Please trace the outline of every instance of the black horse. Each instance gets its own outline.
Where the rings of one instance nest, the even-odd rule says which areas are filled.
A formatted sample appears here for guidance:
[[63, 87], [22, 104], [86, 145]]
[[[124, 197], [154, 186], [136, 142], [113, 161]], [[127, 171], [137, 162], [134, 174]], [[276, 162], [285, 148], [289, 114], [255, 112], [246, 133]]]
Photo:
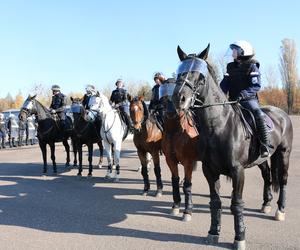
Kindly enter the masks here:
[[[178, 69], [176, 85], [172, 98], [176, 108], [185, 111], [192, 108], [196, 116], [198, 128], [200, 131], [203, 146], [200, 151], [204, 154], [201, 157], [204, 174], [208, 182], [210, 191], [210, 198], [211, 224], [208, 236], [209, 241], [214, 242], [218, 241], [221, 225], [221, 202], [219, 194], [220, 183], [218, 178], [222, 174], [231, 177], [233, 188], [231, 206], [231, 211], [234, 216], [235, 239], [234, 247], [238, 249], [245, 249], [245, 229], [243, 215], [244, 204], [242, 197], [244, 182], [244, 169], [258, 165], [267, 172], [269, 168], [267, 161], [259, 157], [259, 143], [256, 136], [249, 137], [246, 131], [240, 111], [239, 104], [228, 102], [226, 97], [216, 83], [216, 79], [213, 68], [205, 61], [208, 55], [209, 45], [208, 47], [198, 55], [194, 54], [188, 55], [183, 52], [178, 45], [177, 50], [181, 63]], [[262, 109], [271, 119], [274, 125], [274, 129], [270, 134], [270, 144], [274, 147], [271, 150], [271, 160], [272, 184], [275, 191], [280, 190], [278, 202], [278, 207], [275, 217], [276, 220], [284, 220], [284, 210], [286, 202], [286, 191], [289, 163], [289, 159], [292, 147], [293, 131], [291, 121], [289, 117], [283, 110], [271, 106], [267, 106]]]
[[60, 127], [59, 122], [59, 118], [56, 116], [52, 116], [48, 109], [35, 99], [37, 95], [31, 96], [29, 95], [25, 101], [20, 111], [19, 118], [24, 121], [34, 113], [36, 117], [38, 122], [37, 136], [39, 141], [39, 145], [42, 152], [44, 165], [43, 170], [43, 174], [47, 173], [47, 150], [46, 146], [49, 145], [51, 150], [51, 158], [53, 165], [53, 173], [56, 174], [57, 170], [55, 158], [55, 142], [62, 142], [65, 148], [67, 155], [65, 167], [70, 167], [70, 148], [68, 143], [68, 139], [72, 133], [72, 123], [71, 119], [67, 116], [66, 123], [66, 129], [64, 132]]
[[82, 144], [86, 144], [88, 148], [88, 152], [89, 170], [88, 177], [92, 176], [93, 167], [92, 163], [93, 151], [93, 144], [96, 143], [98, 144], [100, 152], [100, 157], [98, 165], [100, 167], [102, 166], [103, 158], [103, 149], [102, 140], [100, 135], [100, 131], [101, 125], [94, 122], [89, 122], [85, 120], [85, 110], [82, 104], [82, 100], [79, 98], [71, 98], [72, 103], [71, 107], [71, 111], [73, 115], [74, 120], [73, 139], [73, 144], [74, 156], [76, 160], [77, 150], [79, 154], [79, 165], [78, 172], [77, 176], [82, 176]]

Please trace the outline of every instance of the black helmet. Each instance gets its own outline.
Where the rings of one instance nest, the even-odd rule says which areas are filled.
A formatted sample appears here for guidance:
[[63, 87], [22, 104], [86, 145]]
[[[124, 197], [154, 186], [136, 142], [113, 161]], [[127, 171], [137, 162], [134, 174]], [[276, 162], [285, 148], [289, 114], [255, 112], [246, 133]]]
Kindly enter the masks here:
[[58, 85], [52, 85], [51, 90], [54, 91], [60, 91], [60, 86]]
[[124, 85], [124, 81], [122, 79], [118, 79], [115, 84], [117, 87], [119, 83], [123, 83], [121, 84]]

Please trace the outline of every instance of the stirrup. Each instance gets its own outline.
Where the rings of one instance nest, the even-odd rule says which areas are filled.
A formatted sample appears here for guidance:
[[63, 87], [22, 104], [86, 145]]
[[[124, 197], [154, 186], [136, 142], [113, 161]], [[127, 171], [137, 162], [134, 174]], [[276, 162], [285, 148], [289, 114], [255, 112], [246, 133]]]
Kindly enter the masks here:
[[261, 158], [265, 158], [270, 156], [270, 154], [268, 146], [264, 145], [260, 145], [260, 154]]

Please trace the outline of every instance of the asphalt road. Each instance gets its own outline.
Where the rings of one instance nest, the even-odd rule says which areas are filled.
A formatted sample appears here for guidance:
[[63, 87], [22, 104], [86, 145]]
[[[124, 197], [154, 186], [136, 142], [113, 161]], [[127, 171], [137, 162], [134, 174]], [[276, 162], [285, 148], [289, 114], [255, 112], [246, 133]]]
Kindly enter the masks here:
[[[206, 245], [205, 240], [210, 223], [208, 187], [202, 172], [200, 162], [198, 169], [193, 176], [193, 193], [194, 213], [190, 222], [182, 222], [180, 216], [170, 216], [170, 209], [172, 204], [171, 177], [163, 156], [161, 156], [162, 168], [162, 174], [164, 182], [164, 195], [158, 199], [154, 197], [155, 185], [153, 167], [150, 171], [153, 192], [147, 197], [143, 197], [139, 194], [143, 186], [141, 174], [135, 171], [139, 165], [135, 148], [131, 140], [127, 140], [123, 145], [121, 164], [121, 179], [119, 183], [114, 183], [104, 179], [106, 168], [95, 169], [93, 178], [87, 179], [87, 169], [84, 169], [83, 176], [79, 180], [76, 176], [77, 170], [65, 171], [64, 164], [65, 155], [62, 145], [57, 145], [58, 176], [52, 176], [50, 170], [48, 176], [42, 178], [42, 158], [38, 146], [25, 147], [21, 149], [0, 150], [0, 249], [36, 249], [40, 250], [67, 249], [123, 249], [138, 250], [143, 249], [152, 250], [213, 249], [227, 249], [231, 248], [234, 236], [233, 219], [229, 209], [230, 205], [231, 183], [222, 177], [221, 190], [223, 206], [222, 229], [219, 245], [215, 246]], [[300, 168], [298, 164], [300, 160], [300, 117], [292, 117], [294, 128], [294, 146], [291, 158], [287, 195], [286, 221], [282, 222], [273, 221], [273, 217], [276, 209], [277, 194], [272, 202], [273, 208], [271, 214], [267, 215], [259, 213], [262, 201], [263, 182], [258, 167], [247, 169], [244, 191], [245, 211], [245, 221], [247, 228], [247, 249], [300, 249]], [[99, 153], [95, 150], [96, 155], [94, 163], [98, 162]], [[84, 158], [86, 164], [87, 153], [85, 147]], [[181, 167], [181, 177], [183, 172]]]

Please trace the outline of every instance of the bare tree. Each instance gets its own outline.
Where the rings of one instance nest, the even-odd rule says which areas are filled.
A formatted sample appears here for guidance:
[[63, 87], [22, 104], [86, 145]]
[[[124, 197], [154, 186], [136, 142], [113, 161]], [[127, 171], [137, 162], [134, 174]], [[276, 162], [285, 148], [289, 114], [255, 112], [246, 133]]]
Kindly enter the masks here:
[[290, 114], [293, 110], [294, 103], [294, 99], [296, 92], [296, 85], [298, 81], [297, 66], [297, 55], [296, 44], [294, 40], [290, 39], [284, 39], [281, 41], [280, 54], [280, 62], [279, 67], [283, 84], [285, 90], [287, 94], [287, 98], [288, 114]]
[[265, 79], [266, 85], [264, 85], [268, 88], [278, 88], [278, 73], [274, 67], [272, 66], [268, 66], [264, 72]]

